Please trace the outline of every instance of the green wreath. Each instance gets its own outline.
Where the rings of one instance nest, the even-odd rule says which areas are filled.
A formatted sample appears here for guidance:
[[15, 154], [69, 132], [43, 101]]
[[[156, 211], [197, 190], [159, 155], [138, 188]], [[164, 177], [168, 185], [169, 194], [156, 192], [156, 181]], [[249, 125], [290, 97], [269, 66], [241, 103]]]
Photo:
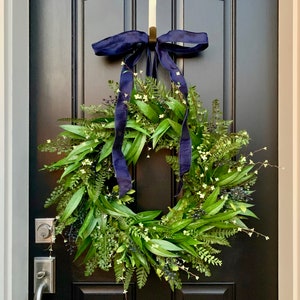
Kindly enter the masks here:
[[[198, 279], [201, 272], [210, 277], [210, 266], [221, 266], [222, 262], [217, 256], [221, 251], [218, 246], [229, 246], [229, 238], [241, 231], [251, 235], [256, 232], [244, 223], [244, 219], [257, 217], [251, 210], [251, 188], [255, 183], [258, 171], [263, 166], [268, 166], [268, 161], [257, 163], [252, 162], [253, 152], [246, 155], [240, 153], [241, 149], [249, 143], [249, 137], [246, 131], [230, 133], [228, 129], [231, 122], [223, 121], [218, 101], [214, 101], [211, 115], [204, 109], [195, 88], [190, 87], [188, 97], [190, 111], [188, 123], [192, 142], [192, 158], [191, 169], [184, 177], [183, 191], [176, 204], [164, 216], [159, 210], [135, 212], [129, 206], [134, 200], [134, 190], [129, 191], [124, 197], [119, 198], [111, 160], [111, 155], [114, 136], [114, 119], [115, 99], [110, 99], [101, 106], [82, 107], [89, 118], [75, 119], [71, 125], [60, 125], [63, 130], [54, 140], [48, 140], [40, 147], [40, 151], [55, 152], [64, 156], [57, 161], [43, 168], [48, 171], [62, 170], [61, 176], [57, 184], [44, 206], [56, 205], [57, 213], [56, 234], [61, 234], [65, 237], [68, 245], [72, 236], [75, 241], [76, 249], [75, 260], [82, 256], [86, 267], [86, 275], [91, 275], [96, 268], [108, 270], [113, 266], [117, 282], [123, 282], [126, 291], [135, 272], [138, 286], [141, 289], [145, 284], [152, 267], [159, 278], [163, 278], [169, 283], [172, 290], [181, 288], [181, 270]], [[134, 87], [128, 107], [128, 117], [123, 147], [123, 152], [129, 165], [136, 164], [145, 147], [150, 147], [154, 150], [169, 149], [171, 154], [165, 157], [177, 178], [179, 168], [177, 154], [181, 130], [186, 105], [183, 96], [175, 85], [169, 88], [152, 78], [141, 79], [135, 76]], [[118, 93], [118, 84], [110, 82], [116, 94]], [[191, 273], [189, 266], [196, 270]]]

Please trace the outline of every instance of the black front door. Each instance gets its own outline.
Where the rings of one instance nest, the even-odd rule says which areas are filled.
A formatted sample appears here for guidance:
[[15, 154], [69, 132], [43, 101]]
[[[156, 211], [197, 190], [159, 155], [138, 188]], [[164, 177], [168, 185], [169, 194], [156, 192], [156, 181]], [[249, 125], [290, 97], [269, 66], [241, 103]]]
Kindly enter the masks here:
[[[48, 256], [47, 245], [34, 244], [34, 218], [55, 217], [54, 209], [44, 209], [43, 204], [57, 181], [56, 175], [38, 171], [42, 166], [52, 161], [53, 155], [37, 152], [37, 145], [56, 135], [59, 129], [56, 120], [63, 117], [78, 116], [80, 103], [91, 104], [99, 103], [111, 94], [107, 82], [110, 78], [118, 82], [121, 67], [119, 62], [93, 55], [91, 43], [126, 30], [136, 29], [148, 32], [148, 0], [142, 0], [30, 0], [30, 29], [31, 34], [30, 59], [31, 76], [30, 81], [30, 225], [30, 267], [35, 256]], [[209, 108], [213, 99], [218, 98], [223, 104], [225, 117], [234, 119], [235, 129], [246, 129], [252, 138], [251, 150], [267, 146], [269, 150], [261, 158], [276, 164], [277, 153], [277, 6], [273, 0], [162, 0], [157, 2], [157, 25], [158, 35], [183, 26], [187, 30], [208, 32], [210, 47], [198, 57], [177, 62], [183, 64], [185, 77], [189, 85], [196, 85], [205, 106]], [[212, 270], [213, 276], [209, 278], [204, 277], [198, 282], [184, 282], [182, 290], [172, 293], [167, 284], [152, 276], [145, 288], [139, 291], [133, 281], [127, 299], [145, 300], [150, 299], [184, 299], [277, 300], [277, 174], [274, 168], [262, 172], [256, 187], [255, 200], [255, 211], [261, 220], [252, 222], [253, 227], [271, 237], [269, 241], [241, 235], [232, 241], [232, 247], [223, 251], [223, 266]], [[114, 283], [113, 272], [98, 272], [92, 277], [84, 277], [82, 266], [73, 262], [73, 256], [68, 253], [63, 241], [59, 237], [54, 246], [54, 254], [57, 260], [57, 290], [55, 295], [44, 295], [45, 299], [124, 299], [122, 286]], [[144, 209], [165, 208], [172, 204], [173, 180], [169, 169], [161, 165], [161, 157], [157, 157], [152, 162], [142, 161], [136, 169], [136, 180], [138, 188], [138, 199], [144, 199], [138, 205]], [[33, 281], [29, 288], [29, 299], [32, 299]], [[148, 180], [152, 181], [152, 188], [142, 185]], [[161, 80], [169, 80], [165, 73], [160, 74]], [[33, 278], [32, 267], [29, 279]], [[144, 68], [142, 63], [139, 68]]]

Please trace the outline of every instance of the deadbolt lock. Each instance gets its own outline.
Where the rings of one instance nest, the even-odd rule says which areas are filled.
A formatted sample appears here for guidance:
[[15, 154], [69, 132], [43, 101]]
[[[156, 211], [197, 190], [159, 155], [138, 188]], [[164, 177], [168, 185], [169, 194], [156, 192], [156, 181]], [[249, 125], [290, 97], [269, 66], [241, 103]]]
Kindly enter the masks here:
[[54, 243], [55, 239], [55, 235], [54, 218], [37, 218], [39, 219], [35, 219], [35, 242], [38, 243]]

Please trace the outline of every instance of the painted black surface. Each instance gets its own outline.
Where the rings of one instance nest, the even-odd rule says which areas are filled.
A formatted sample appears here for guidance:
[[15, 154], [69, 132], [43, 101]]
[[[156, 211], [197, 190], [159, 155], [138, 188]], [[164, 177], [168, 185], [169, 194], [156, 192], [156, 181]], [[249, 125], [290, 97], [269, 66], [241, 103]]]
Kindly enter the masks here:
[[[31, 16], [30, 77], [30, 236], [30, 279], [33, 279], [32, 268], [33, 257], [47, 255], [47, 245], [34, 245], [34, 218], [56, 216], [53, 209], [44, 209], [42, 205], [56, 182], [55, 175], [38, 171], [42, 166], [51, 161], [54, 157], [37, 151], [37, 145], [58, 132], [57, 119], [78, 114], [78, 108], [81, 103], [90, 104], [98, 103], [111, 94], [107, 84], [108, 79], [119, 80], [120, 62], [94, 56], [90, 43], [125, 30], [135, 29], [147, 31], [148, 1], [144, 0], [30, 0]], [[252, 137], [251, 150], [267, 146], [269, 151], [260, 155], [261, 160], [267, 159], [276, 164], [277, 153], [277, 7], [273, 0], [170, 0], [158, 2], [157, 24], [158, 35], [182, 26], [187, 30], [208, 32], [210, 47], [197, 58], [186, 60], [183, 64], [187, 82], [197, 86], [204, 105], [209, 108], [212, 99], [219, 98], [223, 105], [226, 117], [234, 117], [236, 129], [246, 129]], [[172, 293], [167, 285], [153, 276], [143, 290], [137, 290], [133, 282], [128, 299], [148, 300], [155, 299], [161, 300], [200, 299], [277, 300], [277, 175], [275, 170], [264, 170], [257, 184], [255, 196], [256, 212], [260, 217], [261, 221], [252, 221], [252, 225], [258, 230], [271, 236], [269, 241], [241, 236], [232, 241], [232, 248], [223, 250], [223, 267], [215, 269], [211, 278], [201, 277], [200, 284], [187, 282], [181, 292]], [[45, 295], [43, 299], [123, 299], [119, 285], [114, 285], [113, 273], [98, 272], [91, 278], [84, 277], [82, 265], [72, 263], [72, 257], [67, 253], [62, 238], [54, 246], [54, 254], [57, 258], [57, 294]], [[148, 160], [141, 160], [135, 171], [138, 198], [137, 209], [162, 208], [172, 205], [174, 190], [172, 174], [162, 162], [163, 154], [152, 156], [150, 165]], [[161, 80], [168, 81], [168, 74], [161, 70], [159, 74]], [[144, 183], [154, 180], [155, 190]], [[28, 299], [32, 299], [32, 282], [30, 282]], [[138, 68], [143, 69], [145, 64], [141, 63]]]

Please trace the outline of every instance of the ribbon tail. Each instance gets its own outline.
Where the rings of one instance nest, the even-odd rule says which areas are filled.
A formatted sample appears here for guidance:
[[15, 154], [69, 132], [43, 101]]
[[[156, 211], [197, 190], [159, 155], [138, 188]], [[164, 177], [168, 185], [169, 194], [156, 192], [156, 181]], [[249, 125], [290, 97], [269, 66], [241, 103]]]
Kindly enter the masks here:
[[191, 141], [188, 126], [188, 118], [189, 112], [187, 95], [188, 97], [188, 90], [186, 82], [183, 76], [178, 67], [172, 59], [167, 51], [163, 51], [157, 44], [156, 50], [160, 61], [162, 66], [169, 71], [171, 80], [180, 87], [179, 89], [183, 95], [186, 101], [187, 108], [186, 109], [184, 118], [182, 122], [181, 136], [180, 140], [179, 157], [180, 176], [179, 180], [178, 193], [179, 194], [182, 188], [183, 184], [183, 178], [184, 174], [188, 172], [190, 168], [191, 162]]
[[132, 185], [131, 184], [131, 176], [129, 172], [127, 167], [126, 160], [122, 152], [122, 146], [126, 124], [127, 116], [127, 107], [125, 103], [124, 95], [120, 92], [119, 94], [115, 111], [115, 137], [112, 152], [112, 156], [113, 166], [115, 171], [115, 175], [119, 186], [119, 196], [122, 197], [126, 194], [127, 191], [131, 189]]
[[130, 173], [129, 173], [125, 158], [121, 150], [119, 149], [113, 149], [112, 155], [114, 170], [115, 168], [116, 177], [119, 187], [119, 196], [122, 197], [132, 188], [132, 182]]
[[192, 145], [188, 127], [188, 121], [187, 123], [189, 111], [188, 107], [186, 110], [184, 119], [182, 123], [182, 129], [180, 142], [179, 157], [179, 167], [180, 165], [179, 172], [180, 176], [179, 177], [179, 181], [177, 195], [179, 194], [183, 186], [183, 178], [184, 174], [188, 172], [190, 169], [191, 163], [192, 149]]
[[140, 48], [135, 52], [127, 57], [125, 60], [125, 65], [123, 66], [120, 78], [120, 90], [115, 111], [115, 138], [113, 146], [112, 155], [113, 163], [115, 174], [119, 187], [119, 197], [123, 197], [132, 187], [132, 181], [125, 158], [122, 152], [122, 146], [126, 127], [127, 117], [128, 110], [126, 102], [130, 101], [131, 92], [133, 87], [133, 68], [140, 58], [144, 49]]

